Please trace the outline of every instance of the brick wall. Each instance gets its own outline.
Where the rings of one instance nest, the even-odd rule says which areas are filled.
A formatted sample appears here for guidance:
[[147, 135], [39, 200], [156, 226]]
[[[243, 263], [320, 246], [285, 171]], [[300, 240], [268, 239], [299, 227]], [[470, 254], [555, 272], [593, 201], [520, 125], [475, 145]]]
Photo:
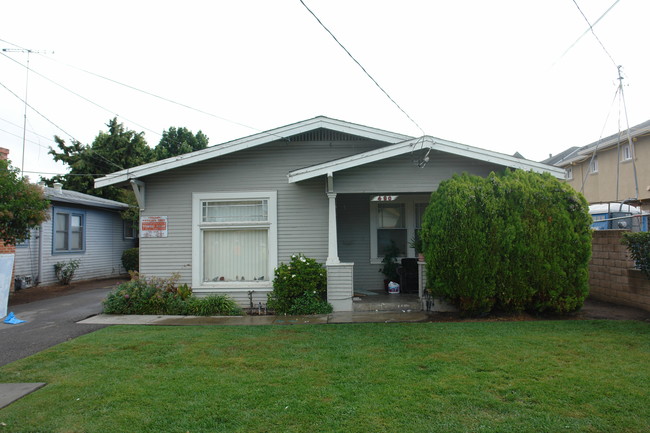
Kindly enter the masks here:
[[590, 264], [590, 297], [615, 304], [626, 305], [650, 311], [650, 280], [640, 270], [634, 269], [634, 263], [628, 256], [627, 247], [620, 242], [622, 235], [627, 230], [597, 230], [593, 232], [592, 251], [592, 256]]

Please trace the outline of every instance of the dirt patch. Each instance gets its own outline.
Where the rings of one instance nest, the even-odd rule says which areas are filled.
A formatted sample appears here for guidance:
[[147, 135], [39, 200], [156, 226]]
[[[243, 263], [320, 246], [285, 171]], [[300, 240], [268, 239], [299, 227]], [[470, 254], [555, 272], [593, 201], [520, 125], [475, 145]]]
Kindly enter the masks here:
[[68, 285], [59, 285], [61, 284], [37, 286], [23, 289], [10, 293], [8, 304], [11, 306], [19, 305], [33, 302], [77, 293], [88, 290], [103, 288], [114, 287], [121, 283], [129, 280], [128, 276], [113, 278], [88, 280], [73, 282]]

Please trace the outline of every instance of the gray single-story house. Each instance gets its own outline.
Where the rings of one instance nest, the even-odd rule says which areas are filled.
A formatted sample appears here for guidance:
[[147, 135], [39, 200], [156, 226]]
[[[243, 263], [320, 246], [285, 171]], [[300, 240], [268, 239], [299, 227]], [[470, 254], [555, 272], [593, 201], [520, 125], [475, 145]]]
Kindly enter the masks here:
[[419, 229], [422, 215], [431, 193], [444, 180], [461, 171], [483, 176], [507, 167], [551, 173], [558, 178], [564, 177], [563, 169], [429, 136], [418, 138], [320, 116], [314, 118], [210, 147], [206, 149], [124, 170], [96, 180], [96, 187], [131, 184], [141, 207], [140, 270], [143, 274], [163, 277], [179, 272], [182, 282], [190, 284], [197, 296], [214, 293], [227, 294], [243, 306], [248, 305], [251, 293], [255, 304], [266, 301], [266, 294], [271, 291], [274, 270], [280, 262], [288, 262], [292, 254], [302, 253], [325, 264], [328, 270], [328, 298], [337, 311], [351, 311], [354, 290], [380, 288], [384, 278], [379, 271], [385, 246], [394, 241], [403, 257], [416, 257], [408, 242]]
[[54, 272], [54, 265], [59, 262], [67, 262], [71, 260], [79, 260], [79, 265], [73, 281], [90, 279], [107, 278], [127, 274], [120, 261], [123, 250], [136, 246], [137, 231], [120, 218], [120, 212], [128, 208], [127, 204], [69, 190], [62, 189], [61, 184], [55, 184], [54, 188], [42, 186], [45, 198], [51, 203], [48, 213], [49, 218], [37, 228], [32, 230], [29, 239], [16, 246], [14, 272], [15, 278], [20, 286], [27, 287], [38, 284], [53, 284], [58, 282]]

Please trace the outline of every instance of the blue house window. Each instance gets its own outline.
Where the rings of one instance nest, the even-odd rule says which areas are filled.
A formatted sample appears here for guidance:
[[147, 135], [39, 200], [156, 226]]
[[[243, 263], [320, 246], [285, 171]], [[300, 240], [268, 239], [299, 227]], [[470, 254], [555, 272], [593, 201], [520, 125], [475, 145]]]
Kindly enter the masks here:
[[84, 250], [85, 246], [85, 214], [82, 212], [77, 212], [66, 210], [55, 210], [54, 215], [54, 252], [79, 252]]

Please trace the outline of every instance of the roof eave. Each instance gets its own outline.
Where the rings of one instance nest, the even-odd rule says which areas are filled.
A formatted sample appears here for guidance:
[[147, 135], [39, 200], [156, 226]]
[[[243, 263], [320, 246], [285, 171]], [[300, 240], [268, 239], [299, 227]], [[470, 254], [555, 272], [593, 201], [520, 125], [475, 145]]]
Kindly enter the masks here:
[[267, 143], [290, 136], [321, 128], [325, 128], [360, 136], [365, 138], [394, 143], [406, 140], [412, 137], [379, 129], [320, 116], [300, 122], [209, 147], [209, 148], [116, 172], [95, 180], [95, 187], [99, 188], [127, 182], [131, 179], [139, 178], [213, 158]]
[[554, 166], [518, 158], [499, 153], [428, 136], [409, 140], [379, 149], [304, 168], [290, 172], [287, 176], [289, 183], [293, 183], [328, 174], [400, 155], [409, 152], [423, 140], [428, 141], [430, 146], [424, 145], [422, 147], [430, 147], [434, 150], [440, 151], [509, 167], [538, 172], [547, 172], [558, 178], [564, 178], [564, 170]]

